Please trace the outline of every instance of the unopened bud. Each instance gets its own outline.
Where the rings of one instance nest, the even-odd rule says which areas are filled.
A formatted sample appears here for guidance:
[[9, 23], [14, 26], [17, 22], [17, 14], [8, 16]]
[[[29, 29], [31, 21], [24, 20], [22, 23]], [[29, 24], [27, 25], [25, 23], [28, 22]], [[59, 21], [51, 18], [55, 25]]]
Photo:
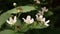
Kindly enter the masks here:
[[18, 12], [21, 12], [22, 8], [20, 7], [17, 8]]
[[13, 3], [13, 6], [16, 6], [16, 3]]

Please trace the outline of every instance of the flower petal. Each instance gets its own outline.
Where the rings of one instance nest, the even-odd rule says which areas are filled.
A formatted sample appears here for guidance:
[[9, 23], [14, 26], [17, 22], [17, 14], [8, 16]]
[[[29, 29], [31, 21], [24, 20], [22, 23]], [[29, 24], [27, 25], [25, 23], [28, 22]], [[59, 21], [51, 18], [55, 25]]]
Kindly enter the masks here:
[[34, 21], [33, 17], [30, 21], [30, 23], [33, 23]]
[[51, 21], [49, 20], [48, 20], [44, 23], [49, 23]]
[[40, 1], [39, 0], [35, 1], [39, 4], [40, 4]]
[[49, 26], [49, 24], [44, 24], [47, 26]]
[[45, 22], [45, 18], [41, 18], [43, 19], [41, 21]]
[[25, 20], [25, 18], [21, 18], [24, 20]]
[[42, 7], [44, 8], [41, 8], [43, 12], [46, 11], [46, 7]]
[[30, 20], [31, 18], [31, 16], [29, 14], [26, 19], [26, 20]]
[[11, 21], [9, 22], [13, 21], [12, 17], [10, 17], [9, 21]]
[[14, 23], [11, 23], [11, 22], [7, 20], [7, 23], [11, 25]]
[[9, 24], [11, 22], [7, 20], [5, 21]]
[[43, 17], [43, 15], [40, 15], [39, 18], [42, 19]]
[[38, 15], [36, 15], [36, 18], [38, 18]]
[[17, 20], [16, 16], [15, 15], [14, 18], [14, 24]]
[[47, 12], [49, 10], [47, 9], [44, 11]]

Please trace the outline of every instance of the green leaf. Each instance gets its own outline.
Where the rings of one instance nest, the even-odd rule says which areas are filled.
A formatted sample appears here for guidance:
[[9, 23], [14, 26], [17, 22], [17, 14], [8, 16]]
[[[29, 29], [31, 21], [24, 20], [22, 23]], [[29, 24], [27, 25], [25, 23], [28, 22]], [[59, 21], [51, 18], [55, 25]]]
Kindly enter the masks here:
[[14, 31], [10, 30], [4, 30], [0, 32], [0, 34], [16, 34]]
[[16, 25], [20, 25], [21, 27], [21, 23], [22, 24], [20, 19], [17, 19], [17, 21]]
[[0, 13], [2, 12], [1, 10]]
[[0, 26], [1, 28], [1, 24], [2, 26], [8, 18], [9, 18], [11, 14], [6, 12], [2, 14], [1, 13], [0, 20]]
[[26, 24], [24, 23], [21, 28], [20, 31], [21, 32], [27, 32], [25, 31], [29, 30], [29, 24]]
[[46, 12], [44, 16], [48, 17], [54, 14], [52, 13], [54, 12], [48, 11], [47, 14]]
[[35, 10], [37, 9], [33, 6], [21, 6], [23, 10], [22, 9], [23, 14], [25, 12], [30, 12], [31, 10]]
[[24, 33], [20, 33], [22, 32], [18, 33], [15, 34], [26, 34]]
[[[22, 11], [22, 13], [29, 12], [32, 10], [36, 10], [37, 9], [33, 6], [20, 6], [22, 9], [21, 13]], [[18, 12], [17, 8], [20, 8], [18, 7], [10, 10], [8, 10], [8, 13], [18, 13]]]
[[47, 27], [43, 24], [39, 22], [37, 23], [38, 22], [34, 22], [31, 27], [31, 29], [42, 29]]
[[17, 8], [13, 8], [13, 9], [6, 11], [9, 13], [18, 13]]

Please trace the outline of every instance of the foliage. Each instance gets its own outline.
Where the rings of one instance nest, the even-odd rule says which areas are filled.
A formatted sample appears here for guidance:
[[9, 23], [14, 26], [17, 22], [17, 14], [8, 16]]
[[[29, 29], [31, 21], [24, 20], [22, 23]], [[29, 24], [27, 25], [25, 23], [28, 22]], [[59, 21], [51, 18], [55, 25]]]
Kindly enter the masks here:
[[[47, 25], [46, 20], [44, 19], [43, 18], [45, 18], [45, 17], [42, 17], [42, 19], [41, 20], [39, 19], [39, 21], [37, 20], [38, 18], [35, 17], [33, 18], [28, 16], [26, 19], [24, 19], [24, 21], [22, 19], [19, 19], [21, 16], [20, 16], [22, 13], [28, 13], [28, 12], [30, 13], [31, 12], [33, 13], [34, 10], [37, 10], [34, 12], [43, 11], [43, 13], [44, 15], [42, 15], [42, 16], [47, 16], [47, 17], [53, 15], [52, 11], [50, 11], [45, 8], [42, 10], [41, 6], [40, 5], [47, 5], [48, 4], [48, 2], [45, 2], [45, 1], [41, 2], [41, 4], [36, 1], [34, 4], [31, 4], [30, 6], [29, 5], [19, 6], [18, 7], [14, 6], [15, 8], [12, 9], [5, 12], [4, 13], [2, 13], [0, 11], [1, 15], [0, 15], [0, 29], [1, 31], [0, 31], [0, 34], [24, 34], [24, 32], [28, 31], [29, 29], [44, 29], [44, 28], [47, 28], [47, 26], [45, 25], [45, 22]], [[4, 24], [7, 25], [9, 27], [12, 27], [8, 29], [6, 28], [6, 29], [1, 30], [3, 27], [2, 27]], [[31, 24], [28, 24], [24, 22], [28, 22], [29, 21]], [[41, 13], [40, 14], [38, 14], [38, 17], [40, 18], [39, 16], [41, 16]], [[12, 25], [12, 24], [9, 24], [12, 21], [12, 23], [15, 23]], [[33, 21], [33, 23], [30, 22], [30, 21]], [[7, 20], [9, 20], [7, 24]], [[12, 15], [12, 14], [15, 14], [15, 15]], [[16, 18], [13, 17], [16, 16]], [[46, 11], [46, 13], [44, 11]], [[16, 23], [14, 21], [16, 21]], [[36, 14], [34, 15], [35, 16]], [[22, 17], [23, 18], [24, 16]], [[26, 20], [27, 19], [27, 21]], [[39, 6], [40, 6], [40, 7]], [[45, 10], [44, 10], [45, 9]], [[45, 13], [45, 14], [44, 13]], [[33, 14], [32, 15], [33, 15]], [[10, 20], [9, 19], [10, 19]], [[30, 20], [29, 20], [30, 19]], [[33, 19], [33, 20], [32, 19]], [[43, 19], [43, 20], [42, 20]], [[41, 20], [42, 20], [42, 21]], [[6, 27], [6, 26], [5, 27]]]

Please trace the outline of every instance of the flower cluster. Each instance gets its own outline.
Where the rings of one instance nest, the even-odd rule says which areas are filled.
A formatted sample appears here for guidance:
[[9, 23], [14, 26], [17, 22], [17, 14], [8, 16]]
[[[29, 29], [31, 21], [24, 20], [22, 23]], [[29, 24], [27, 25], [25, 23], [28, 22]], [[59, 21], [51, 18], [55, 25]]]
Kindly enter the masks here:
[[50, 20], [44, 21], [47, 19], [42, 17], [44, 16], [42, 15], [38, 16], [37, 14], [36, 17], [37, 21], [41, 21], [40, 22], [45, 24], [43, 25], [49, 26], [49, 24], [47, 24], [51, 21]]
[[45, 24], [43, 25], [49, 26], [49, 24], [47, 24], [51, 21], [49, 20], [45, 21], [46, 19], [47, 18], [43, 17], [45, 11], [46, 12], [49, 10], [45, 8], [47, 7], [43, 7], [42, 9], [41, 7], [42, 11], [38, 11], [40, 12], [36, 14], [36, 17], [37, 21], [41, 21], [40, 22]]
[[[49, 20], [47, 20], [47, 22], [45, 17], [43, 17], [45, 11], [46, 12], [49, 10], [45, 8], [47, 7], [44, 7], [40, 9], [43, 9], [37, 13], [36, 16], [36, 20], [42, 23], [44, 23], [44, 25], [49, 26], [49, 24], [47, 24], [51, 21]], [[23, 20], [26, 24], [30, 24], [34, 23], [34, 19], [30, 17], [32, 16], [28, 15], [25, 20], [25, 18], [22, 18]], [[16, 16], [15, 15], [13, 20], [11, 16], [9, 20], [7, 20], [7, 22], [8, 24], [13, 25], [15, 24], [17, 20]]]
[[40, 15], [44, 15], [44, 12], [47, 12], [49, 10], [45, 7], [41, 8], [41, 11], [38, 11], [40, 12], [36, 14]]

